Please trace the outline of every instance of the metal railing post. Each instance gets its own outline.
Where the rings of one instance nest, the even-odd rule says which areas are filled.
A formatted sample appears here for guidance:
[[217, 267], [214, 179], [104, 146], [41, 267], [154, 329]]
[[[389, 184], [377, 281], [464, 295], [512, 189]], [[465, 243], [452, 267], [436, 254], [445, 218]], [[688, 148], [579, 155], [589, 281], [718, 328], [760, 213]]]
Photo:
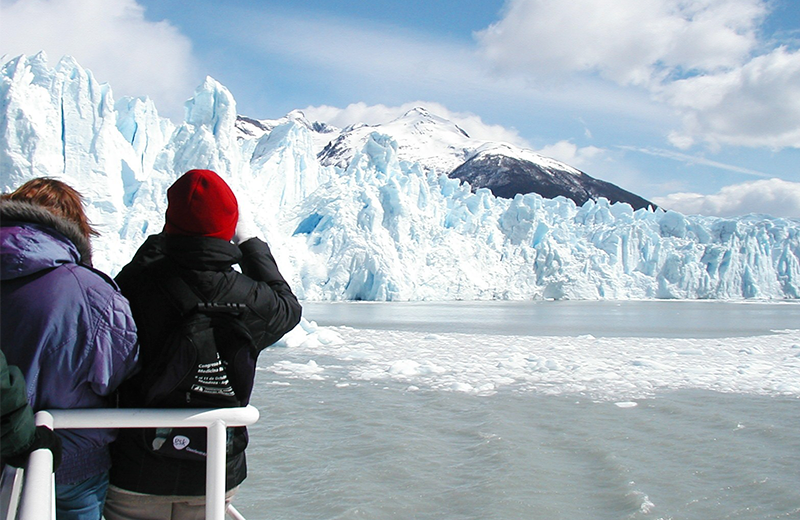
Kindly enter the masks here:
[[[55, 496], [52, 452], [48, 449], [38, 449], [30, 454], [24, 473], [24, 485], [22, 489], [19, 504], [19, 520], [32, 520], [55, 519]], [[35, 414], [35, 421], [37, 425], [43, 425], [51, 429], [54, 425], [54, 420], [52, 415], [46, 411], [40, 411]], [[47, 493], [48, 499], [43, 499], [42, 494]]]
[[217, 420], [207, 427], [206, 485], [206, 520], [224, 520], [225, 510], [226, 458], [226, 430], [225, 421]]
[[[81, 409], [41, 411], [35, 415], [36, 424], [48, 426], [52, 429], [97, 428], [147, 428], [202, 427], [207, 429], [206, 519], [211, 520], [224, 520], [225, 513], [226, 453], [227, 427], [249, 426], [259, 419], [259, 412], [254, 406], [249, 405], [241, 408], [207, 409]], [[19, 513], [18, 520], [55, 520], [55, 484], [52, 453], [47, 449], [38, 449], [31, 454], [22, 477], [23, 483], [19, 494], [12, 490], [9, 504], [19, 504], [14, 509]], [[243, 518], [232, 506], [229, 514], [234, 518]]]

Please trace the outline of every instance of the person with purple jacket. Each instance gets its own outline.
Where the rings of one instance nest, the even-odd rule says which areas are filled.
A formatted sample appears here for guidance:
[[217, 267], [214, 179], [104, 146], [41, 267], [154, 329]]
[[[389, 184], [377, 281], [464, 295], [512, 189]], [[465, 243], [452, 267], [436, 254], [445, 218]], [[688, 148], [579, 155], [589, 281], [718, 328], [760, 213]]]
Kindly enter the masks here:
[[[45, 409], [100, 408], [112, 405], [112, 393], [137, 368], [138, 346], [136, 330], [129, 305], [112, 279], [92, 267], [90, 237], [96, 234], [85, 216], [80, 194], [63, 182], [48, 178], [40, 178], [27, 182], [11, 194], [0, 196], [0, 346], [9, 363], [20, 368], [27, 383], [27, 397], [34, 411]], [[110, 464], [109, 444], [114, 440], [117, 431], [106, 429], [57, 430], [63, 445], [62, 463], [56, 472], [56, 513], [58, 520], [97, 520], [101, 518], [107, 489]]]

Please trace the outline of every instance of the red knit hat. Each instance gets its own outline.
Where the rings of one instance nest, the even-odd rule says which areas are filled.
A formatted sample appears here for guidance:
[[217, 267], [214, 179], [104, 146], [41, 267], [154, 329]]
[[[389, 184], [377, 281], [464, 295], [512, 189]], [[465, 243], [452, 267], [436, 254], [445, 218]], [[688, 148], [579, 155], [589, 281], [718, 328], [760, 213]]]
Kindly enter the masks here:
[[238, 205], [235, 195], [223, 179], [211, 170], [191, 170], [182, 175], [167, 191], [168, 205], [166, 216], [165, 233], [179, 235], [215, 237], [230, 241], [234, 234], [238, 220]]

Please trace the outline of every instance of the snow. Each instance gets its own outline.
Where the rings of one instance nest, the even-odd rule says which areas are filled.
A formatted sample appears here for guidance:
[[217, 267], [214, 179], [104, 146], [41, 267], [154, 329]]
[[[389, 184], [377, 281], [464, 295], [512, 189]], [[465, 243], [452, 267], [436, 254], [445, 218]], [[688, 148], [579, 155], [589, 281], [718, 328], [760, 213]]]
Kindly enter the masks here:
[[[236, 192], [243, 212], [250, 214], [272, 248], [281, 269], [300, 298], [310, 300], [627, 299], [797, 299], [800, 295], [800, 221], [755, 215], [732, 219], [687, 216], [674, 212], [638, 210], [601, 200], [578, 206], [564, 198], [548, 200], [534, 194], [500, 200], [484, 189], [474, 191], [441, 173], [469, 155], [502, 149], [505, 154], [553, 165], [557, 162], [501, 143], [477, 143], [450, 122], [419, 108], [386, 125], [362, 126], [346, 132], [308, 120], [298, 111], [271, 122], [237, 118], [235, 97], [209, 76], [186, 103], [186, 120], [177, 126], [160, 116], [149, 98], [113, 100], [111, 88], [67, 56], [50, 69], [44, 54], [17, 57], [4, 63], [0, 75], [0, 186], [8, 192], [30, 178], [47, 175], [63, 179], [86, 195], [88, 216], [103, 234], [93, 242], [96, 267], [115, 275], [149, 234], [162, 230], [168, 185], [189, 168], [211, 168], [225, 178]], [[555, 355], [536, 365], [558, 374], [569, 364]], [[479, 388], [496, 380], [452, 382]], [[413, 370], [413, 363], [396, 366], [399, 375]], [[436, 378], [438, 369], [412, 359]], [[642, 358], [640, 369], [663, 360]], [[331, 155], [319, 154], [332, 141]]]
[[620, 409], [638, 406], [636, 400], [652, 398], [660, 392], [687, 389], [699, 389], [728, 393], [800, 397], [800, 330], [786, 330], [763, 336], [711, 338], [651, 338], [571, 336], [518, 336], [483, 334], [439, 333], [360, 329], [345, 327], [319, 327], [312, 321], [303, 320], [304, 336], [285, 339], [277, 347], [291, 347], [275, 356], [281, 361], [271, 362], [267, 356], [261, 358], [259, 370], [266, 374], [278, 374], [292, 378], [332, 382], [338, 385], [398, 383], [411, 392], [423, 389], [488, 395], [503, 391], [534, 392], [546, 395], [581, 395], [597, 400], [614, 402]]
[[381, 125], [358, 125], [347, 130], [321, 154], [321, 164], [346, 167], [351, 158], [368, 142], [372, 133], [377, 132], [403, 142], [396, 152], [400, 161], [417, 162], [426, 170], [446, 173], [454, 169], [475, 152], [484, 142], [471, 139], [459, 126], [418, 106], [397, 119]]
[[545, 169], [565, 170], [575, 175], [581, 175], [580, 171], [554, 159], [543, 156], [530, 150], [523, 149], [506, 143], [494, 143], [490, 142], [483, 144], [476, 149], [474, 156], [485, 155], [501, 155], [523, 161], [526, 161], [538, 164]]

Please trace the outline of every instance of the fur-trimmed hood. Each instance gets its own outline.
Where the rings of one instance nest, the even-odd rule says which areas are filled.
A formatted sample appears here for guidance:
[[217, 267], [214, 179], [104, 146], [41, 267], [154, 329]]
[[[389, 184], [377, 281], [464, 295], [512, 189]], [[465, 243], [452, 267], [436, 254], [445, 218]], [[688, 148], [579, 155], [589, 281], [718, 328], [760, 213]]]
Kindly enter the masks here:
[[88, 266], [92, 266], [92, 254], [90, 242], [81, 232], [77, 225], [63, 218], [57, 216], [40, 206], [26, 202], [5, 200], [0, 202], [0, 224], [2, 228], [2, 239], [0, 246], [2, 253], [2, 272], [4, 280], [26, 275], [44, 268], [54, 267], [64, 263], [80, 263]]
[[[107, 408], [113, 404], [113, 395], [120, 383], [135, 370], [138, 353], [137, 333], [128, 302], [117, 289], [111, 279], [84, 264], [89, 258], [88, 243], [74, 227], [38, 207], [9, 201], [0, 201], [0, 313], [2, 317], [0, 340], [7, 362], [20, 368], [28, 384], [29, 398], [33, 409], [88, 408]], [[63, 437], [62, 463], [55, 475], [57, 485], [80, 482], [107, 471], [110, 465], [109, 445], [117, 433], [106, 429], [78, 429]]]

